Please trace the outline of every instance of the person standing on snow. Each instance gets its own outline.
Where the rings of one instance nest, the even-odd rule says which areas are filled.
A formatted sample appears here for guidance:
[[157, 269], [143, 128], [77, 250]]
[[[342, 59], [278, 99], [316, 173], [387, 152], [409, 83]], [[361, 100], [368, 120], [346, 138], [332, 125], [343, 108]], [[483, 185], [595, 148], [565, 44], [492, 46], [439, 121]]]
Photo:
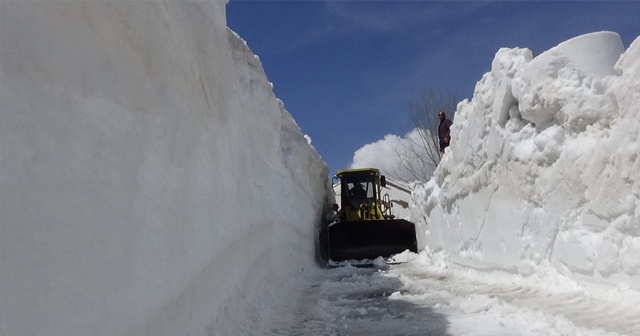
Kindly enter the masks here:
[[438, 117], [440, 121], [439, 130], [438, 137], [439, 135], [440, 152], [444, 154], [444, 149], [449, 146], [450, 142], [450, 128], [452, 124], [451, 120], [447, 119], [444, 111], [438, 111]]

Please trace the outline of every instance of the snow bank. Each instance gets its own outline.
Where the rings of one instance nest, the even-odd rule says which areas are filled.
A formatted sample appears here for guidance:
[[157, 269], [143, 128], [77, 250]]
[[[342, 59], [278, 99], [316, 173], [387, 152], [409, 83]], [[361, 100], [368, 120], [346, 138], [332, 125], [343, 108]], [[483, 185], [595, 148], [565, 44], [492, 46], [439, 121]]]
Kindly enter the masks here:
[[452, 129], [452, 144], [432, 180], [414, 191], [412, 219], [421, 225], [420, 243], [431, 251], [445, 251], [453, 263], [483, 269], [498, 269], [529, 274], [545, 264], [550, 264], [563, 273], [575, 278], [608, 283], [625, 282], [634, 287], [640, 288], [640, 124], [640, 38], [625, 51], [619, 35], [611, 32], [598, 32], [577, 37], [565, 42], [534, 58], [528, 49], [500, 49], [496, 55], [491, 70], [477, 84], [473, 99], [459, 103]]
[[227, 29], [224, 2], [136, 1], [62, 2], [1, 1], [0, 60], [0, 335], [227, 335], [258, 334], [279, 298], [295, 287], [296, 275], [314, 266], [315, 229], [330, 188], [327, 168], [283, 106], [275, 97], [258, 60], [239, 37]]

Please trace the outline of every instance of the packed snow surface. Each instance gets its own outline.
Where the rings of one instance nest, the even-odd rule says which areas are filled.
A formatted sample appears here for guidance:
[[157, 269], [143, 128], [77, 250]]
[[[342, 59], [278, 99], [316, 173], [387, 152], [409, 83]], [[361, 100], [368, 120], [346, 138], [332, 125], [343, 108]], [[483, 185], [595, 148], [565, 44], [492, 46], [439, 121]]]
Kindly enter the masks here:
[[261, 334], [261, 328], [288, 289], [282, 282], [295, 282], [297, 275], [314, 266], [316, 230], [330, 185], [327, 168], [273, 92], [257, 58], [239, 37], [227, 29], [224, 1], [0, 1], [0, 335], [12, 336], [220, 335]]
[[488, 270], [496, 269], [524, 274], [534, 274], [548, 265], [567, 277], [640, 289], [640, 101], [640, 39], [636, 39], [626, 51], [617, 33], [598, 32], [571, 39], [535, 57], [529, 49], [502, 49], [497, 52], [490, 71], [477, 84], [473, 99], [459, 103], [452, 128], [452, 142], [432, 180], [414, 190], [412, 217], [420, 226], [420, 243], [430, 252], [443, 252], [453, 264]]
[[348, 264], [343, 267], [322, 271], [307, 280], [311, 285], [301, 292], [292, 291], [285, 304], [291, 307], [270, 324], [268, 335], [325, 335], [378, 336], [398, 335], [409, 336], [456, 336], [460, 335], [505, 336], [521, 335], [550, 336], [562, 335], [601, 336], [640, 335], [640, 309], [637, 305], [640, 295], [629, 291], [624, 287], [612, 287], [593, 284], [585, 285], [569, 279], [550, 266], [541, 270], [537, 276], [526, 277], [499, 271], [483, 272], [449, 265], [443, 252], [417, 255], [406, 252], [395, 257], [403, 264], [386, 265], [379, 257], [371, 268], [356, 268]]

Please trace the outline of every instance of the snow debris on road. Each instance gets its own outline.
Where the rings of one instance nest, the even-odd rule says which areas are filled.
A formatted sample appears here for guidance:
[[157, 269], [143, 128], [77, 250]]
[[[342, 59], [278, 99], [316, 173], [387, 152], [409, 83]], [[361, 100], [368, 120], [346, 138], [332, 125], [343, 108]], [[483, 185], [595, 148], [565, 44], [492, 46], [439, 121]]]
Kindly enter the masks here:
[[592, 284], [581, 284], [559, 273], [552, 267], [541, 267], [536, 274], [527, 277], [501, 271], [484, 272], [452, 265], [442, 253], [422, 253], [418, 255], [407, 252], [402, 255], [408, 262], [394, 265], [379, 265], [369, 268], [357, 268], [350, 265], [318, 272], [308, 280], [311, 284], [295, 301], [293, 308], [294, 316], [288, 320], [278, 320], [270, 335], [428, 335], [487, 335], [536, 335], [541, 336], [560, 335], [611, 336], [640, 334], [640, 309], [637, 305], [640, 299], [639, 292], [624, 286], [614, 287]]

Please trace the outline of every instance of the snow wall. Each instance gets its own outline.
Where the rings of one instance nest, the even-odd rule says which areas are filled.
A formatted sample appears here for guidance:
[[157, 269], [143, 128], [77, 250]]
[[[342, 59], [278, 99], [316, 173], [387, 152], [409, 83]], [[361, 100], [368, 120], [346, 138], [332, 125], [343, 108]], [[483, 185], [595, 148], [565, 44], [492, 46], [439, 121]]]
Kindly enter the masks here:
[[565, 275], [581, 280], [609, 283], [621, 283], [640, 288], [640, 110], [640, 37], [625, 51], [619, 35], [611, 32], [598, 32], [577, 37], [565, 42], [534, 58], [528, 49], [502, 49], [497, 52], [490, 71], [477, 84], [473, 98], [458, 105], [452, 129], [452, 142], [432, 180], [414, 191], [412, 217], [421, 227], [420, 243], [430, 252], [443, 251], [454, 264], [489, 270], [494, 269], [530, 274], [541, 266], [553, 267]]
[[300, 272], [314, 267], [315, 229], [330, 188], [327, 168], [273, 92], [258, 60], [239, 37], [226, 28], [225, 2], [139, 1], [60, 2], [4, 1], [0, 2], [0, 335], [29, 335], [260, 335], [263, 321], [269, 321], [269, 308], [290, 288], [272, 285], [292, 282]]

